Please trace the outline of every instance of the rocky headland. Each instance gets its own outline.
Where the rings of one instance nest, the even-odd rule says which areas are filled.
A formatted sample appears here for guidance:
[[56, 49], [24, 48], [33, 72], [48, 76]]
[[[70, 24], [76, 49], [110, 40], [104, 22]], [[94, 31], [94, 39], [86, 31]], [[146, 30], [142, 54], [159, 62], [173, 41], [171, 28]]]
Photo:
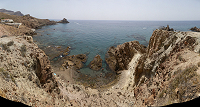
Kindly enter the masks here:
[[[160, 106], [189, 101], [200, 96], [200, 86], [199, 82], [200, 68], [200, 50], [200, 33], [196, 32], [176, 32], [167, 27], [164, 29], [158, 29], [154, 31], [149, 41], [149, 45], [146, 47], [142, 45], [137, 41], [127, 42], [116, 47], [110, 47], [106, 55], [106, 62], [111, 70], [116, 73], [116, 79], [113, 81], [100, 88], [90, 87], [80, 83], [80, 82], [74, 80], [75, 75], [80, 73], [76, 71], [83, 67], [83, 63], [85, 63], [87, 59], [87, 55], [83, 54], [68, 56], [69, 48], [68, 48], [56, 55], [52, 55], [52, 58], [56, 57], [60, 55], [65, 56], [60, 59], [59, 67], [53, 66], [49, 59], [51, 58], [45, 54], [43, 50], [39, 49], [37, 45], [33, 41], [32, 37], [27, 33], [21, 31], [20, 28], [0, 24], [0, 63], [0, 96], [9, 100], [22, 103], [31, 106], [64, 106], [62, 107], [71, 106], [115, 106], [125, 107], [134, 106]], [[23, 18], [32, 20], [35, 24], [27, 24], [24, 22], [23, 26], [29, 28], [37, 28], [41, 25], [47, 25], [45, 21], [50, 22], [46, 20], [38, 20], [28, 15]], [[102, 59], [98, 54], [89, 65], [90, 68], [96, 70], [100, 70], [102, 65]], [[91, 77], [85, 76], [85, 81]], [[94, 85], [98, 83], [98, 81], [91, 83]]]

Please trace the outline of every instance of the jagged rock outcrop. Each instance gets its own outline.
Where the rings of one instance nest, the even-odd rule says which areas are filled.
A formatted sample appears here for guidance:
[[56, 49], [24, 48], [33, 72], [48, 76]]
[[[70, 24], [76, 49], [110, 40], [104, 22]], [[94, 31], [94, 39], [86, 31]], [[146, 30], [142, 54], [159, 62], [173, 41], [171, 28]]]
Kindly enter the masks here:
[[102, 65], [102, 60], [100, 56], [101, 55], [96, 55], [93, 60], [92, 60], [88, 66], [93, 70], [98, 71], [101, 69]]
[[194, 27], [190, 29], [191, 31], [200, 32], [200, 29], [195, 26], [196, 27]]
[[163, 26], [159, 28], [160, 30], [173, 31], [174, 31], [174, 29], [169, 27], [169, 25], [166, 26], [168, 27]]
[[81, 69], [83, 66], [83, 62], [84, 64], [87, 60], [87, 56], [84, 54], [80, 54], [76, 55], [68, 56], [64, 57], [65, 62], [64, 60], [64, 64], [63, 62], [62, 66], [65, 67], [67, 70], [69, 66], [70, 67], [76, 69]]
[[145, 47], [142, 45], [138, 43], [140, 42], [136, 41], [130, 41], [132, 42], [127, 42], [121, 45], [119, 45], [116, 47], [110, 47], [106, 55], [106, 59], [105, 59], [108, 65], [111, 70], [117, 72], [121, 70], [127, 70], [127, 67], [129, 63], [132, 59], [133, 57], [136, 53], [140, 53], [142, 54], [146, 52]]
[[48, 56], [46, 56], [46, 54], [41, 50], [37, 52], [36, 51], [35, 57], [36, 55], [36, 75], [37, 75], [39, 80], [40, 80], [41, 85], [45, 88], [46, 91], [51, 93], [52, 91], [56, 91], [59, 95], [59, 91], [60, 91], [58, 87], [58, 84], [53, 76], [51, 68], [50, 61], [48, 60]]
[[[147, 52], [141, 56], [137, 64], [138, 64], [135, 70], [135, 75], [134, 80], [135, 84], [134, 95], [137, 99], [136, 102], [142, 104], [149, 106], [154, 105], [166, 105], [174, 103], [180, 103], [199, 97], [195, 94], [200, 92], [194, 87], [200, 87], [200, 84], [194, 84], [192, 82], [194, 78], [198, 78], [198, 74], [199, 60], [200, 59], [199, 54], [199, 46], [197, 42], [199, 41], [199, 33], [189, 32], [176, 32], [164, 30], [155, 30], [152, 35], [150, 39], [149, 44], [147, 48]], [[169, 102], [162, 102], [167, 100]], [[150, 89], [150, 92], [146, 91]], [[194, 81], [199, 81], [198, 79]], [[191, 84], [193, 84], [193, 89]]]
[[59, 23], [69, 23], [69, 20], [68, 22], [66, 18], [63, 18], [63, 20], [56, 22]]
[[[138, 65], [136, 68], [135, 79], [135, 81], [136, 85], [139, 81], [141, 76], [144, 75], [148, 78], [150, 78], [151, 74], [154, 73], [157, 67], [160, 63], [164, 62], [171, 50], [171, 47], [174, 47], [177, 39], [177, 37], [173, 35], [176, 33], [172, 31], [162, 30], [155, 30], [152, 35], [150, 39], [149, 44], [147, 48], [147, 50], [145, 54], [143, 54], [139, 60]], [[170, 50], [167, 49], [170, 48]]]

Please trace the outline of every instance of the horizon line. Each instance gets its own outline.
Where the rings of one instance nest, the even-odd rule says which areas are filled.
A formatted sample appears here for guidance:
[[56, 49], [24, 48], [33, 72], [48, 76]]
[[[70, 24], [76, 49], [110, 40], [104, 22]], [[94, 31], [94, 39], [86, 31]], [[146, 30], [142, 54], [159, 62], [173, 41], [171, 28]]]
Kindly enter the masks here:
[[[68, 20], [74, 20], [87, 21], [200, 21], [200, 20], [117, 20], [115, 19], [111, 20], [107, 19], [109, 20], [103, 19], [69, 19], [65, 18]], [[63, 20], [61, 19], [55, 19], [51, 18], [53, 19], [48, 19], [51, 20]]]

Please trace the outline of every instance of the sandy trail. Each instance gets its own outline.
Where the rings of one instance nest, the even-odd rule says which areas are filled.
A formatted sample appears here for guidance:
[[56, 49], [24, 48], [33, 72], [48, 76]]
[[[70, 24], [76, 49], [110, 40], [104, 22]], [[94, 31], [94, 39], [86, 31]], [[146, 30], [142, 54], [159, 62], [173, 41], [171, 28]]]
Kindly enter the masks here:
[[133, 86], [134, 84], [134, 80], [133, 82], [134, 78], [134, 75], [133, 75], [135, 71], [135, 68], [137, 64], [139, 57], [140, 59], [141, 54], [137, 53], [139, 54], [134, 55], [134, 56], [129, 64], [128, 70], [121, 71], [120, 78], [117, 84], [112, 87], [113, 88], [121, 88], [119, 89], [127, 88], [129, 86]]

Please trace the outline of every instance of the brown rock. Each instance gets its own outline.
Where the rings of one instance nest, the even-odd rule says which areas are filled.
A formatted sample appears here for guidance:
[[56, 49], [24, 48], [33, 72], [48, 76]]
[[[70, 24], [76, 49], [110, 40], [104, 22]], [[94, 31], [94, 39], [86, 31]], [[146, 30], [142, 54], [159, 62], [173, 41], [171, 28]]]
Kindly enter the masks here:
[[200, 32], [200, 29], [195, 26], [196, 27], [194, 27], [190, 29], [191, 31]]
[[43, 51], [39, 51], [41, 52], [35, 54], [37, 62], [36, 60], [36, 74], [39, 80], [41, 85], [45, 88], [46, 91], [51, 93], [54, 89], [59, 95], [59, 90], [58, 85], [55, 79], [52, 75], [52, 73], [53, 73], [51, 69], [50, 62], [48, 59], [48, 58], [44, 52]]
[[174, 29], [169, 27], [169, 25], [166, 26], [168, 27], [164, 27], [164, 26], [159, 29], [169, 31], [174, 31]]
[[63, 20], [56, 22], [59, 23], [69, 23], [66, 18], [63, 18]]
[[115, 48], [116, 47], [110, 47], [106, 55], [106, 59], [105, 59], [111, 70], [116, 72], [121, 70], [125, 70], [129, 69], [127, 67], [129, 63], [132, 59], [134, 55], [135, 54], [139, 52], [140, 53], [144, 53], [146, 52], [144, 46], [140, 45], [138, 41], [130, 41], [132, 42], [127, 42], [121, 45], [119, 45]]
[[[66, 69], [69, 65], [74, 65], [72, 66], [76, 68], [74, 69], [81, 69], [83, 66], [83, 62], [84, 64], [87, 60], [87, 56], [84, 54], [77, 54], [79, 55], [66, 56], [64, 59], [66, 60], [63, 65]], [[72, 64], [69, 64], [70, 63]]]
[[88, 66], [93, 70], [98, 71], [101, 69], [102, 65], [102, 60], [100, 56], [101, 55], [96, 55], [93, 60], [92, 60]]

